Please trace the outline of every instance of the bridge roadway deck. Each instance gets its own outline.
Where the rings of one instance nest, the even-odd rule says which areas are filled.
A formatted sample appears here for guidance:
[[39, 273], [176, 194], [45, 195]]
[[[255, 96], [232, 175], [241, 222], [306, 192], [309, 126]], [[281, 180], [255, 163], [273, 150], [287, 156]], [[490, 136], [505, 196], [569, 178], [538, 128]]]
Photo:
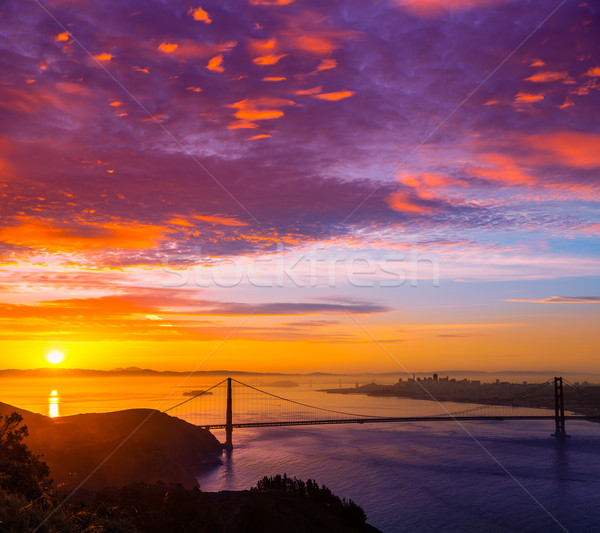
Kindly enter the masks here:
[[[344, 419], [318, 420], [313, 421], [309, 420], [301, 420], [297, 421], [234, 423], [232, 424], [233, 428], [272, 427], [287, 426], [321, 425], [334, 424], [344, 424], [355, 423], [359, 424], [372, 423], [432, 422], [473, 421], [495, 421], [518, 420], [555, 420], [555, 415], [528, 415], [516, 416], [442, 416], [420, 417], [392, 417], [370, 418]], [[564, 420], [579, 420], [600, 421], [600, 416], [571, 415], [567, 415]], [[227, 424], [215, 424], [203, 425], [200, 426], [210, 429], [225, 429]]]

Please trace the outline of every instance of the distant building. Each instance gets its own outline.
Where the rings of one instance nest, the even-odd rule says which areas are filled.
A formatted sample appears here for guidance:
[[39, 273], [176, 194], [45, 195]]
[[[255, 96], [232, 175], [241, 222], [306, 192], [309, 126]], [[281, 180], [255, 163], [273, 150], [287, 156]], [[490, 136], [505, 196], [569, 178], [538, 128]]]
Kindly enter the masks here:
[[433, 376], [433, 381], [437, 382], [438, 380], [438, 374], [434, 373]]

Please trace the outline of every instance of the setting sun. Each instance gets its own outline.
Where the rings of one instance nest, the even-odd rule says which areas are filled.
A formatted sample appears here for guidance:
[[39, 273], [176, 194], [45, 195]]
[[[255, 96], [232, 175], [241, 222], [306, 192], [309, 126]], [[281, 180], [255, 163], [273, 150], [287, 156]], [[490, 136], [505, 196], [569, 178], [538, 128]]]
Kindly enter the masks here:
[[64, 359], [64, 355], [60, 352], [55, 350], [48, 353], [46, 357], [49, 363], [54, 364], [59, 364]]

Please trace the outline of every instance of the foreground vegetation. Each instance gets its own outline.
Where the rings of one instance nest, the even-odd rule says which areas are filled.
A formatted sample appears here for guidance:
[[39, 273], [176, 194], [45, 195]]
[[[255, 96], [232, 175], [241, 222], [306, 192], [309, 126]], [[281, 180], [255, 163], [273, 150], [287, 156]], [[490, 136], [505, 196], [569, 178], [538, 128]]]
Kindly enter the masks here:
[[54, 488], [47, 465], [32, 453], [24, 442], [28, 432], [21, 415], [16, 412], [0, 417], [0, 530], [4, 533], [103, 533], [222, 532], [244, 532], [275, 531], [291, 533], [377, 531], [366, 523], [364, 510], [350, 500], [342, 500], [325, 487], [311, 480], [305, 482], [285, 475], [261, 479], [251, 491], [205, 493], [196, 488], [189, 490], [180, 485], [157, 483], [133, 483], [120, 488], [106, 488], [98, 491], [80, 490], [67, 499], [58, 495]]

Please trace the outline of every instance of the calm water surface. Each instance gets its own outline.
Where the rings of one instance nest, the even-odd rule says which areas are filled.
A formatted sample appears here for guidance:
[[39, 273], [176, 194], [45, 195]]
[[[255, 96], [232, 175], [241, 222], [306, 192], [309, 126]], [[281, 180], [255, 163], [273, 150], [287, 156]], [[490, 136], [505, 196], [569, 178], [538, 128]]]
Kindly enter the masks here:
[[[581, 422], [567, 423], [567, 431], [573, 437], [561, 443], [550, 437], [553, 429], [551, 422], [496, 422], [478, 423], [427, 423], [290, 427], [234, 430], [234, 451], [223, 455], [224, 464], [198, 478], [201, 489], [209, 491], [247, 489], [263, 476], [283, 473], [305, 479], [310, 477], [328, 486], [338, 495], [355, 500], [365, 508], [371, 524], [384, 531], [517, 532], [560, 531], [583, 532], [600, 531], [600, 424]], [[183, 399], [182, 391], [210, 386], [221, 378], [193, 379], [172, 395], [181, 378], [115, 378], [91, 379], [78, 379], [13, 381], [4, 384], [3, 402], [41, 413], [66, 415], [82, 412], [98, 412], [137, 407], [165, 408]], [[323, 386], [338, 386], [337, 382], [327, 384], [303, 383], [295, 389], [266, 389], [280, 395], [315, 405], [358, 413], [403, 416], [423, 412], [431, 414], [441, 412], [435, 402], [327, 394], [314, 389]], [[445, 404], [450, 411], [465, 409], [467, 404]], [[223, 432], [215, 431], [217, 438], [224, 440]]]

